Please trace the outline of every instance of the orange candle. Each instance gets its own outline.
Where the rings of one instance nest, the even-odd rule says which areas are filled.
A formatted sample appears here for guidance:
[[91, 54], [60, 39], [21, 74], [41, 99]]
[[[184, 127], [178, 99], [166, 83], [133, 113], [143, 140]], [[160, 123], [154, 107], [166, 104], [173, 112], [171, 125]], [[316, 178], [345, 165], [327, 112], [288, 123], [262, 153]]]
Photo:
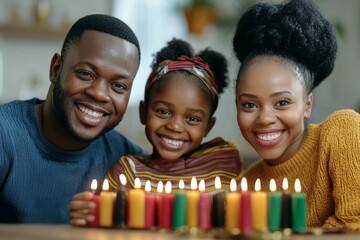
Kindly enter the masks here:
[[128, 202], [128, 214], [129, 212], [128, 221], [128, 226], [131, 228], [144, 228], [145, 224], [145, 194], [144, 190], [141, 189], [141, 183], [139, 178], [136, 178], [134, 182], [134, 189], [130, 189], [127, 196]]
[[200, 195], [198, 191], [197, 190], [197, 181], [195, 177], [192, 177], [191, 183], [190, 185], [191, 189], [192, 190], [187, 192], [187, 223], [188, 227], [198, 227], [198, 217], [199, 199]]
[[155, 217], [155, 213], [156, 203], [155, 195], [151, 193], [151, 182], [148, 180], [147, 179], [145, 186], [145, 193], [146, 191], [145, 198], [145, 226], [146, 228], [150, 228], [154, 226]]
[[251, 196], [249, 191], [248, 190], [247, 181], [245, 177], [241, 179], [241, 183], [240, 202], [240, 228], [242, 233], [248, 234], [252, 232], [252, 222], [251, 203]]
[[267, 229], [267, 214], [268, 210], [267, 205], [267, 196], [266, 192], [261, 191], [261, 184], [260, 179], [257, 179], [255, 183], [255, 190], [256, 191], [251, 194], [251, 199], [252, 219], [252, 224], [255, 231], [261, 232], [265, 232]]
[[99, 195], [96, 194], [97, 186], [97, 180], [95, 179], [93, 179], [91, 185], [91, 189], [94, 195], [93, 196], [89, 201], [93, 202], [96, 204], [96, 208], [92, 211], [94, 218], [92, 221], [88, 221], [88, 219], [86, 224], [90, 226], [98, 226], [99, 224], [99, 211], [100, 199]]
[[205, 182], [202, 178], [199, 183], [199, 189], [200, 193], [199, 202], [199, 210], [198, 217], [199, 215], [199, 220], [198, 225], [199, 223], [199, 228], [206, 230], [209, 230], [211, 227], [211, 203], [212, 201], [210, 193], [206, 192], [205, 191]]
[[235, 179], [232, 179], [230, 183], [230, 192], [227, 193], [226, 198], [226, 215], [225, 226], [226, 230], [231, 231], [234, 229], [238, 229], [239, 227], [239, 222], [240, 202], [240, 196], [239, 192], [236, 191], [237, 187], [237, 185]]
[[116, 197], [116, 193], [112, 192], [109, 192], [109, 184], [107, 179], [105, 179], [103, 183], [103, 190], [100, 194], [100, 226], [105, 227], [111, 227], [113, 224], [113, 216], [114, 202]]

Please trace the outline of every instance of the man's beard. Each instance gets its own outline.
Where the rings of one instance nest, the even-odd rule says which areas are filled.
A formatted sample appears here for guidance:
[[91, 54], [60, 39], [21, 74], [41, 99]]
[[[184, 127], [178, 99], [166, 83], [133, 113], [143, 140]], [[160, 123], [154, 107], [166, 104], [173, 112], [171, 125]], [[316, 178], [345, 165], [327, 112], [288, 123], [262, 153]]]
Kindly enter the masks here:
[[96, 137], [92, 138], [85, 138], [78, 135], [73, 127], [70, 123], [65, 110], [64, 99], [64, 94], [61, 88], [61, 83], [60, 76], [59, 76], [56, 81], [54, 86], [53, 93], [53, 102], [55, 114], [67, 133], [76, 141], [83, 143], [89, 143], [93, 140], [116, 127], [117, 124], [115, 124], [108, 126], [101, 131]]

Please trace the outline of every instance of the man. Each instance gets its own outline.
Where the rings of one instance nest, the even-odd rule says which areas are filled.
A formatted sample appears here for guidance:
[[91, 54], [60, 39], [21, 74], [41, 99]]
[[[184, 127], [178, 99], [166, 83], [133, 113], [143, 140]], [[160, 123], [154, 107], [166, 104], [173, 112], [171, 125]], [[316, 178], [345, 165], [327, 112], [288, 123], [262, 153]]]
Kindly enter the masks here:
[[140, 50], [137, 38], [130, 28], [120, 20], [111, 16], [95, 14], [83, 17], [74, 24], [69, 31], [62, 46], [61, 54], [54, 54], [50, 67], [50, 87], [45, 101], [36, 98], [25, 101], [14, 101], [0, 106], [0, 222], [27, 223], [69, 223], [69, 204], [74, 194], [89, 189], [92, 178], [100, 181], [111, 167], [122, 155], [143, 153], [142, 149], [113, 129], [121, 120], [126, 110], [133, 82], [139, 66], [140, 58]]

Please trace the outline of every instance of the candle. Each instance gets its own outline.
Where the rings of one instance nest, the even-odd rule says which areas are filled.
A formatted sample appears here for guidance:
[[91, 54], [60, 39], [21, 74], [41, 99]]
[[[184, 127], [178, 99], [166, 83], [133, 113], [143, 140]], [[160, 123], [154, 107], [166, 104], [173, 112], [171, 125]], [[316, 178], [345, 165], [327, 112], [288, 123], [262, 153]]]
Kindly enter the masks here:
[[255, 183], [255, 190], [256, 191], [251, 194], [251, 198], [252, 220], [253, 229], [259, 232], [265, 232], [267, 229], [268, 221], [267, 217], [268, 218], [267, 214], [268, 210], [267, 196], [266, 192], [261, 191], [261, 184], [260, 179], [257, 179]]
[[230, 183], [230, 192], [227, 193], [226, 198], [226, 215], [225, 226], [226, 230], [231, 231], [235, 229], [239, 228], [239, 221], [240, 201], [240, 196], [238, 192], [236, 192], [237, 186], [235, 179], [232, 179]]
[[276, 183], [274, 179], [271, 179], [270, 184], [270, 191], [268, 194], [268, 199], [269, 203], [268, 208], [268, 227], [270, 231], [275, 231], [280, 230], [281, 220], [281, 196], [282, 196], [281, 192], [276, 191]]
[[301, 184], [299, 179], [295, 179], [295, 193], [291, 195], [292, 207], [292, 227], [293, 231], [298, 232], [306, 232], [306, 194], [301, 192]]
[[111, 227], [113, 224], [113, 216], [114, 202], [116, 197], [116, 193], [112, 192], [109, 192], [109, 184], [107, 179], [105, 179], [103, 183], [103, 190], [100, 194], [100, 226], [105, 227]]
[[145, 224], [145, 228], [151, 228], [154, 226], [155, 218], [155, 212], [156, 204], [155, 195], [151, 193], [151, 183], [148, 179], [145, 184]]
[[88, 201], [93, 202], [97, 205], [96, 206], [92, 213], [94, 218], [93, 219], [92, 221], [88, 221], [87, 219], [86, 225], [93, 226], [98, 226], [99, 224], [99, 211], [100, 199], [99, 195], [96, 194], [97, 186], [97, 180], [95, 179], [93, 179], [91, 185], [91, 189], [93, 193], [93, 197]]
[[249, 190], [248, 192], [247, 181], [245, 177], [241, 179], [241, 183], [240, 202], [240, 229], [242, 233], [248, 234], [252, 232], [252, 223], [251, 204], [251, 196]]
[[183, 191], [184, 187], [184, 181], [181, 179], [179, 182], [179, 191], [174, 193], [174, 197], [173, 214], [173, 226], [175, 229], [177, 228], [186, 226], [186, 216], [187, 206], [187, 202], [186, 197], [187, 199], [186, 193]]
[[131, 228], [144, 228], [145, 224], [145, 193], [141, 188], [141, 183], [139, 178], [135, 178], [134, 183], [134, 189], [130, 189], [128, 192], [127, 198], [128, 204], [128, 226]]
[[124, 227], [126, 224], [126, 207], [127, 209], [126, 202], [126, 196], [127, 194], [125, 188], [127, 182], [126, 178], [124, 174], [120, 174], [119, 176], [120, 184], [121, 184], [117, 193], [115, 201], [114, 214], [114, 224], [115, 226]]
[[211, 195], [207, 192], [205, 192], [205, 182], [202, 178], [199, 183], [199, 189], [200, 193], [199, 202], [199, 212], [198, 214], [199, 220], [198, 224], [201, 229], [207, 230], [211, 228], [211, 200], [212, 202]]
[[212, 226], [215, 228], [222, 228], [224, 227], [225, 213], [225, 194], [223, 190], [221, 190], [221, 181], [220, 177], [217, 176], [215, 179], [215, 184], [214, 182], [215, 188], [216, 190], [214, 196], [213, 194], [212, 211]]
[[195, 177], [192, 177], [190, 185], [191, 189], [191, 191], [188, 191], [187, 194], [187, 223], [188, 227], [198, 227], [198, 214], [199, 202], [199, 198], [200, 196], [198, 191], [197, 190], [197, 181]]
[[281, 227], [284, 228], [291, 228], [291, 195], [289, 191], [288, 190], [288, 182], [287, 178], [284, 178], [283, 180], [282, 187], [283, 191], [282, 196], [282, 201], [281, 220]]
[[[165, 186], [165, 192], [166, 193], [162, 194], [162, 188], [161, 190], [157, 196], [157, 211], [158, 227], [160, 228], [164, 228], [168, 229], [172, 227], [172, 222], [173, 214], [172, 216], [173, 206], [174, 197], [171, 193], [171, 189], [172, 187], [170, 181], [167, 181], [166, 185]], [[162, 187], [162, 183], [160, 180], [161, 185]], [[159, 187], [158, 190], [160, 190]]]

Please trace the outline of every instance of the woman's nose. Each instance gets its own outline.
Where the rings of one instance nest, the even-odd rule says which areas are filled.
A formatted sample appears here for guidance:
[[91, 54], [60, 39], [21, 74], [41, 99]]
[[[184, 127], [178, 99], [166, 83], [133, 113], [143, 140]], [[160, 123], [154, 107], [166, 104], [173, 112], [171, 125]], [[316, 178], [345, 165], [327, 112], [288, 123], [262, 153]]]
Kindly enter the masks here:
[[275, 122], [276, 120], [276, 116], [274, 110], [269, 107], [263, 107], [265, 108], [261, 108], [256, 119], [256, 123], [258, 124], [265, 125], [269, 125]]

